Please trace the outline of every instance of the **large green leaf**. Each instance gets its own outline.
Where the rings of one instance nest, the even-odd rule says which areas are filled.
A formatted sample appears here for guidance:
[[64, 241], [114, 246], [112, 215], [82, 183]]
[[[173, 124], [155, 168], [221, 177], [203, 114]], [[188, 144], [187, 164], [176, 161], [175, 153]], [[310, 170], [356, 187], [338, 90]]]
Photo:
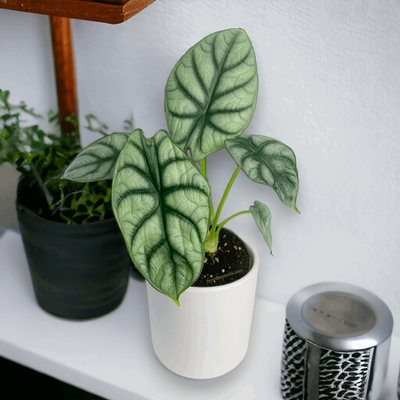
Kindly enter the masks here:
[[258, 90], [258, 79], [255, 55], [251, 42], [245, 31], [241, 29], [230, 29], [223, 31], [217, 32], [206, 37], [186, 52], [174, 67], [167, 81], [165, 92], [165, 110], [168, 127], [173, 141], [184, 151], [190, 149], [192, 158], [197, 161], [223, 148], [225, 139], [239, 136], [247, 127], [254, 113]]
[[118, 159], [113, 177], [112, 200], [113, 210], [135, 266], [154, 288], [170, 297], [178, 304], [179, 295], [191, 285], [200, 275], [204, 260], [204, 243], [206, 238], [210, 215], [210, 188], [206, 179], [188, 156], [173, 143], [165, 131], [158, 131], [152, 139], [145, 139], [141, 131], [134, 131], [130, 136]]
[[263, 237], [268, 246], [270, 250], [272, 256], [272, 237], [270, 223], [271, 225], [271, 213], [269, 208], [264, 204], [258, 201], [255, 201], [254, 205], [249, 208], [257, 226], [263, 235]]
[[255, 182], [269, 186], [273, 188], [283, 203], [298, 212], [296, 205], [299, 184], [295, 153], [290, 148], [281, 142], [275, 139], [259, 135], [242, 135], [232, 140], [226, 140], [225, 145], [228, 151], [237, 164], [240, 166], [248, 177]]
[[[125, 132], [117, 132], [106, 136], [94, 142], [88, 146], [80, 153], [78, 155], [65, 171], [62, 178], [78, 182], [91, 182], [108, 179], [112, 179], [115, 165], [119, 155], [126, 143], [130, 134]], [[139, 128], [136, 132], [142, 132]]]

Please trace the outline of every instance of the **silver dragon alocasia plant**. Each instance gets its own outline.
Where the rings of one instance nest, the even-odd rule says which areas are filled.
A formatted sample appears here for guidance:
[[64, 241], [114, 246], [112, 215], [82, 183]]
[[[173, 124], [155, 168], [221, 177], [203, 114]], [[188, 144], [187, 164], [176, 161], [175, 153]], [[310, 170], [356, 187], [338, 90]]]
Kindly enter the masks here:
[[[202, 270], [206, 252], [212, 255], [217, 254], [219, 232], [228, 221], [239, 215], [251, 213], [272, 254], [271, 213], [266, 205], [257, 200], [248, 210], [238, 212], [219, 223], [221, 211], [236, 177], [241, 170], [253, 181], [273, 188], [283, 203], [297, 211], [298, 175], [295, 155], [289, 147], [275, 139], [258, 135], [243, 135], [255, 111], [258, 89], [258, 77], [254, 49], [245, 31], [241, 29], [229, 29], [211, 34], [189, 49], [173, 68], [165, 87], [165, 112], [169, 133], [161, 130], [148, 140], [138, 128], [130, 134], [114, 133], [91, 144], [77, 156], [64, 173], [63, 178], [81, 182], [88, 182], [105, 179], [113, 179], [112, 192], [113, 210], [134, 265], [155, 289], [170, 297], [179, 305], [179, 296], [198, 279]], [[211, 192], [206, 175], [206, 157], [225, 147], [237, 165], [214, 216]], [[200, 168], [194, 163], [200, 161]]]

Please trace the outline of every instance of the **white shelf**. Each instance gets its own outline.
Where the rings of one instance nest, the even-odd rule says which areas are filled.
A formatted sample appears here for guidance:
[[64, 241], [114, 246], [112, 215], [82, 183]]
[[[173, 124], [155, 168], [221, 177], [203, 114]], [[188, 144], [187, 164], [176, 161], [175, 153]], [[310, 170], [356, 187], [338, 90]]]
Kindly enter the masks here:
[[[159, 362], [152, 349], [148, 316], [146, 290], [145, 284], [131, 276], [126, 297], [119, 308], [103, 317], [79, 322], [60, 319], [45, 312], [36, 303], [20, 235], [7, 229], [0, 240], [0, 355], [21, 364], [93, 393], [111, 400], [205, 400], [280, 400], [280, 366], [285, 306], [257, 297], [256, 302], [249, 350], [243, 362], [233, 371], [219, 378], [200, 381], [183, 378], [169, 371]], [[400, 338], [393, 337], [387, 379], [382, 399], [397, 400], [396, 390], [400, 359]]]

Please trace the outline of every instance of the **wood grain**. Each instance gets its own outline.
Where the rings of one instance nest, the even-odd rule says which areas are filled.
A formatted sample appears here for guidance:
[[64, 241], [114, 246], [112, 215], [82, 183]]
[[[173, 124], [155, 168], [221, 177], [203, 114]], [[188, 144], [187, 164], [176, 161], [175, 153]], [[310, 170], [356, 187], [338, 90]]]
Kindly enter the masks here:
[[142, 10], [156, 0], [39, 0], [0, 0], [0, 8], [42, 14], [46, 15], [78, 19], [101, 22], [112, 24], [118, 24], [127, 20]]
[[50, 18], [53, 53], [55, 68], [58, 100], [59, 112], [59, 119], [63, 132], [71, 132], [75, 129], [72, 124], [63, 120], [66, 116], [71, 115], [78, 118], [77, 111], [77, 98], [74, 63], [73, 48], [72, 42], [70, 20], [67, 18], [52, 16]]

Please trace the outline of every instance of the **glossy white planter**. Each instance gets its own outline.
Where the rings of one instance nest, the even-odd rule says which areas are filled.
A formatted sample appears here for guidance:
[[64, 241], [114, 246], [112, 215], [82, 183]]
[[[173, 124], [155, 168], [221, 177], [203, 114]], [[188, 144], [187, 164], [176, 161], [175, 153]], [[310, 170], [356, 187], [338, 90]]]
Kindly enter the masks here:
[[253, 263], [252, 268], [249, 273], [238, 281], [222, 286], [205, 288], [191, 287], [180, 296], [180, 308], [170, 299], [158, 292], [147, 283], [147, 289], [152, 341], [155, 352], [162, 363], [169, 369], [177, 374], [188, 378], [199, 379], [206, 379], [220, 376], [234, 369], [243, 359], [247, 352], [254, 305], [259, 262], [258, 254], [247, 244]]

